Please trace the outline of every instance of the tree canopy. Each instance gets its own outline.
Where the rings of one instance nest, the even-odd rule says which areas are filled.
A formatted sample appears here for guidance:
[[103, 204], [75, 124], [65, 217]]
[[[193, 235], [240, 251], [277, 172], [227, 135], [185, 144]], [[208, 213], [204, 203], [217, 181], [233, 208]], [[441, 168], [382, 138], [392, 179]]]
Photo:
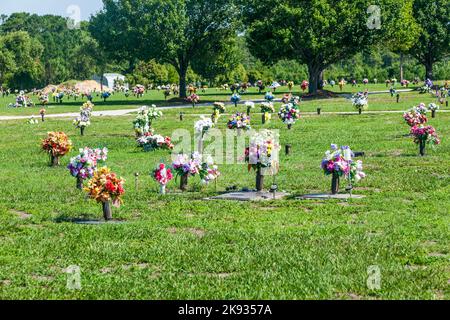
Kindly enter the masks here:
[[[207, 53], [213, 55], [217, 52], [222, 54], [229, 43], [227, 40], [236, 36], [239, 12], [233, 1], [224, 0], [104, 0], [104, 9], [92, 19], [90, 26], [91, 33], [107, 51], [114, 53], [117, 57], [131, 59], [132, 61], [154, 59], [161, 63], [169, 63], [175, 68], [179, 76], [180, 97], [186, 97], [186, 77], [189, 66], [201, 66]], [[213, 44], [217, 46], [225, 45], [215, 52], [207, 51]], [[200, 69], [205, 70], [204, 65]]]

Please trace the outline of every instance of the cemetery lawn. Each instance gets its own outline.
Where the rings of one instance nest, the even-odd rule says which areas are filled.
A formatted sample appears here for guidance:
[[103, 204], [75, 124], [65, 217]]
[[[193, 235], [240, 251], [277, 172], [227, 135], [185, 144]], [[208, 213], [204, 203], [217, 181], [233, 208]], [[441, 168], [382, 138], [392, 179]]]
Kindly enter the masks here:
[[[148, 90], [142, 98], [137, 98], [131, 95], [127, 97], [122, 93], [115, 93], [105, 102], [98, 94], [94, 94], [93, 99], [96, 111], [106, 110], [135, 109], [143, 105], [147, 105], [156, 104], [158, 107], [163, 106], [179, 106], [189, 104], [185, 101], [171, 95], [168, 99], [164, 99], [163, 91], [152, 90]], [[326, 89], [335, 93], [336, 97], [328, 99], [310, 99], [306, 98], [301, 107], [302, 112], [315, 112], [318, 107], [322, 108], [322, 112], [351, 111], [355, 111], [350, 102], [343, 96], [338, 98], [337, 96], [341, 94], [348, 97], [353, 93], [367, 89], [371, 92], [374, 91], [383, 91], [390, 90], [383, 84], [370, 84], [367, 86], [356, 86], [346, 85], [342, 93], [336, 85], [334, 88], [328, 87]], [[419, 94], [417, 90], [413, 92], [400, 92], [400, 100], [398, 104], [395, 97], [391, 97], [390, 93], [371, 95], [369, 102], [371, 111], [396, 110], [405, 110], [411, 107], [417, 99], [422, 102], [433, 102], [437, 99], [431, 94]], [[29, 95], [36, 106], [29, 108], [11, 108], [7, 105], [15, 102], [15, 93], [8, 96], [0, 97], [0, 116], [39, 116], [39, 111], [42, 107], [37, 96]], [[79, 111], [80, 106], [85, 99], [78, 98], [76, 101], [72, 98], [65, 97], [62, 104], [51, 101], [47, 106], [47, 114], [77, 112]], [[210, 104], [216, 101], [220, 101], [229, 103], [231, 95], [231, 90], [222, 90], [215, 88], [208, 88], [205, 93], [198, 89], [198, 94], [200, 97], [200, 104]], [[259, 94], [257, 88], [249, 88], [248, 92], [241, 95], [241, 105], [247, 100], [264, 99], [265, 92]], [[280, 87], [274, 93], [275, 99], [281, 99], [283, 95], [289, 92], [287, 87]], [[292, 94], [302, 96], [304, 93], [299, 90], [298, 85]], [[395, 89], [404, 89], [398, 84]], [[407, 89], [414, 89], [417, 87], [411, 86]], [[281, 103], [276, 103], [277, 107]]]
[[[281, 144], [292, 143], [293, 155], [281, 155], [281, 169], [276, 181], [280, 189], [291, 193], [292, 197], [281, 201], [255, 202], [208, 201], [203, 198], [216, 194], [214, 185], [202, 187], [197, 177], [189, 178], [189, 193], [178, 193], [176, 180], [169, 183], [169, 195], [158, 196], [158, 187], [148, 174], [160, 160], [170, 161], [167, 150], [146, 153], [136, 148], [131, 122], [135, 116], [109, 117], [94, 117], [84, 136], [80, 136], [69, 119], [49, 119], [36, 125], [27, 125], [25, 120], [0, 121], [0, 299], [360, 299], [450, 299], [450, 234], [449, 229], [450, 195], [450, 113], [439, 113], [429, 121], [436, 129], [443, 142], [436, 150], [427, 149], [427, 155], [421, 158], [411, 138], [403, 136], [410, 131], [400, 114], [324, 115], [306, 115], [288, 131], [275, 115], [266, 127], [280, 129]], [[123, 223], [85, 225], [73, 223], [78, 219], [101, 219], [101, 207], [75, 188], [75, 181], [65, 168], [71, 156], [84, 146], [109, 148], [108, 166], [126, 179], [124, 205], [113, 209], [113, 217]], [[367, 196], [363, 199], [319, 201], [296, 200], [294, 196], [329, 191], [331, 178], [323, 175], [319, 162], [331, 143], [350, 145], [353, 150], [366, 152], [363, 162], [368, 177], [355, 188], [354, 193]], [[60, 168], [48, 167], [48, 156], [40, 151], [40, 142], [47, 131], [65, 131], [74, 142], [74, 150], [62, 159]], [[245, 164], [219, 166], [222, 174], [216, 187], [219, 192], [232, 185], [253, 187], [255, 174], [247, 171]], [[178, 120], [179, 110], [166, 110], [163, 118], [154, 124], [157, 133], [168, 135], [176, 128], [191, 129], [198, 116], [187, 114], [183, 123]], [[74, 264], [81, 268], [81, 290], [66, 289], [67, 275], [64, 269]], [[367, 287], [367, 268], [374, 264], [381, 270], [381, 288], [373, 291]], [[328, 108], [350, 110], [346, 100], [320, 100]], [[403, 109], [432, 98], [415, 94]], [[261, 128], [260, 115], [254, 115], [252, 127]], [[139, 189], [135, 189], [134, 172], [140, 172]], [[198, 108], [195, 113], [211, 114], [211, 108]], [[221, 117], [219, 127], [225, 130], [226, 117]], [[395, 101], [386, 95], [393, 102], [384, 108], [396, 107]], [[266, 178], [266, 187], [270, 187], [271, 179]]]

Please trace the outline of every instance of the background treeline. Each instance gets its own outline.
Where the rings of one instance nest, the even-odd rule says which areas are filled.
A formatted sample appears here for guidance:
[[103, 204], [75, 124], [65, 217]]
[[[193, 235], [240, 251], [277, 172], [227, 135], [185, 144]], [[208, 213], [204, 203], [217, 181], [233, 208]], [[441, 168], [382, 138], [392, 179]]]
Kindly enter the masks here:
[[[255, 10], [245, 18], [233, 14], [216, 30], [200, 38], [196, 26], [218, 20], [225, 13], [236, 11], [238, 7], [227, 7], [234, 1], [192, 1], [188, 0], [154, 1], [139, 0], [134, 2], [143, 6], [129, 9], [126, 5], [129, 0], [107, 0], [103, 10], [88, 22], [82, 22], [80, 29], [69, 29], [66, 18], [50, 15], [41, 16], [25, 13], [0, 16], [0, 86], [18, 89], [40, 88], [50, 84], [57, 84], [74, 79], [80, 80], [91, 79], [93, 75], [114, 72], [125, 74], [130, 84], [157, 85], [172, 83], [192, 83], [213, 86], [218, 86], [227, 83], [290, 80], [299, 83], [305, 79], [311, 79], [312, 66], [307, 64], [308, 58], [296, 53], [286, 53], [282, 47], [271, 50], [286, 39], [273, 37], [264, 48], [268, 33], [273, 36], [272, 24], [264, 25], [252, 15]], [[433, 79], [447, 79], [450, 74], [450, 64], [448, 56], [448, 26], [445, 22], [445, 13], [449, 11], [448, 0], [440, 0], [439, 14], [444, 15], [444, 20], [439, 24], [434, 23], [430, 28], [439, 31], [443, 45], [433, 53], [436, 57], [425, 57], [419, 62], [421, 48], [410, 49], [402, 46], [410, 29], [388, 43], [380, 42], [359, 48], [357, 44], [341, 56], [331, 63], [324, 63], [317, 69], [322, 79], [337, 80], [341, 78], [361, 80], [366, 77], [371, 81], [376, 78], [380, 82], [390, 78], [400, 79], [401, 54], [403, 62], [403, 77], [410, 80], [416, 77], [424, 78], [430, 71], [425, 65], [431, 65]], [[326, 20], [334, 16], [324, 17], [331, 9], [326, 7], [332, 0], [315, 0], [307, 3], [313, 11], [316, 6]], [[159, 25], [151, 25], [154, 29], [140, 35], [142, 29], [154, 21], [160, 21], [162, 26], [183, 27], [172, 35], [166, 30], [158, 30]], [[264, 5], [276, 9], [278, 4], [285, 11], [282, 1], [262, 1], [253, 3], [248, 3], [262, 10], [260, 16], [264, 18]], [[430, 10], [429, 1], [415, 0], [414, 4], [423, 7], [425, 23]], [[329, 34], [331, 45], [325, 42], [321, 50], [325, 52], [332, 45], [339, 49], [339, 43]], [[120, 38], [113, 38], [113, 34], [122, 29], [134, 30]], [[152, 13], [146, 21], [140, 11], [151, 11], [144, 6], [151, 6]], [[410, 37], [411, 44], [430, 41], [422, 38]], [[285, 30], [296, 30], [305, 26], [287, 25]], [[175, 13], [170, 21], [164, 13], [171, 10]], [[134, 14], [136, 18], [127, 20], [123, 18]], [[168, 48], [177, 47], [177, 52], [171, 52]], [[308, 48], [308, 42], [299, 44]], [[404, 26], [394, 25], [401, 30]], [[158, 18], [158, 10], [163, 13]], [[333, 56], [332, 50], [326, 54]], [[142, 41], [148, 38], [149, 44]], [[418, 13], [416, 19], [421, 20]], [[390, 0], [385, 0], [388, 6]]]

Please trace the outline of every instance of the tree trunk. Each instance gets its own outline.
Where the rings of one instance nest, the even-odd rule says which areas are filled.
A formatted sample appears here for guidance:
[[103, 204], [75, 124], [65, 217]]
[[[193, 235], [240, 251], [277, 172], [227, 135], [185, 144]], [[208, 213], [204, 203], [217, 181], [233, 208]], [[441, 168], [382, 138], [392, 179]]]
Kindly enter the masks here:
[[433, 64], [430, 62], [429, 62], [425, 64], [426, 71], [425, 80], [428, 79], [433, 80]]
[[317, 94], [317, 91], [322, 88], [320, 88], [320, 82], [322, 71], [320, 67], [315, 65], [310, 65], [308, 66], [309, 80], [309, 93], [312, 94]]
[[400, 81], [403, 81], [404, 79], [403, 65], [404, 63], [404, 57], [403, 53], [400, 53]]
[[186, 80], [187, 66], [180, 66], [179, 73], [179, 97], [182, 98], [186, 98], [187, 94], [186, 93]]

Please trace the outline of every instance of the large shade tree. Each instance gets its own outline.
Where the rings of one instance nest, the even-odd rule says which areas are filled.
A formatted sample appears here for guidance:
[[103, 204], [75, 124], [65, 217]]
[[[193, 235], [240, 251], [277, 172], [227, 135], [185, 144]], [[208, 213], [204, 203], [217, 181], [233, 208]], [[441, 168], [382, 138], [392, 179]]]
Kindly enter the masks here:
[[[321, 75], [326, 68], [344, 58], [350, 57], [357, 53], [368, 49], [373, 45], [396, 31], [393, 27], [394, 23], [399, 17], [400, 12], [404, 14], [403, 6], [410, 1], [382, 0], [374, 1], [370, 4], [365, 0], [342, 1], [338, 0], [247, 0], [242, 2], [248, 27], [247, 32], [249, 47], [252, 53], [265, 62], [270, 63], [283, 59], [294, 59], [308, 66], [309, 80], [310, 84], [309, 89], [310, 93], [316, 93], [321, 84]], [[406, 19], [412, 21], [410, 14]], [[379, 10], [375, 7], [368, 5], [378, 5]]]
[[76, 51], [82, 41], [83, 37], [86, 37], [82, 29], [70, 29], [67, 25], [67, 19], [63, 17], [54, 15], [46, 15], [40, 16], [36, 14], [22, 13], [14, 13], [4, 19], [4, 21], [0, 26], [0, 34], [7, 34], [11, 32], [21, 31], [25, 31], [34, 39], [38, 40], [43, 45], [43, 50], [41, 60], [44, 70], [43, 74], [34, 85], [46, 85], [50, 83], [59, 83], [71, 79], [74, 75], [72, 66], [74, 64], [72, 59], [74, 51]]
[[450, 52], [450, 0], [414, 0], [413, 9], [414, 17], [421, 27], [420, 34], [409, 51], [419, 62], [425, 66], [426, 71], [425, 78], [433, 79], [433, 64], [449, 56]]
[[43, 71], [42, 66], [40, 61], [43, 50], [43, 47], [39, 41], [33, 38], [25, 31], [15, 31], [0, 36], [0, 60], [5, 61], [8, 65], [2, 65], [0, 68], [3, 80], [8, 76], [8, 85], [11, 87], [21, 89], [31, 88], [33, 84], [37, 82], [42, 77]]
[[[189, 66], [201, 65], [196, 62], [208, 55], [212, 55], [216, 53], [208, 50], [212, 43], [225, 46], [229, 44], [228, 39], [236, 36], [239, 13], [234, 1], [226, 0], [104, 0], [104, 6], [102, 11], [91, 19], [90, 31], [104, 49], [112, 53], [118, 58], [127, 59], [135, 63], [139, 60], [155, 59], [159, 62], [171, 64], [176, 70], [179, 76], [180, 97], [186, 97], [186, 77]], [[223, 54], [223, 50], [216, 50], [221, 54]]]

